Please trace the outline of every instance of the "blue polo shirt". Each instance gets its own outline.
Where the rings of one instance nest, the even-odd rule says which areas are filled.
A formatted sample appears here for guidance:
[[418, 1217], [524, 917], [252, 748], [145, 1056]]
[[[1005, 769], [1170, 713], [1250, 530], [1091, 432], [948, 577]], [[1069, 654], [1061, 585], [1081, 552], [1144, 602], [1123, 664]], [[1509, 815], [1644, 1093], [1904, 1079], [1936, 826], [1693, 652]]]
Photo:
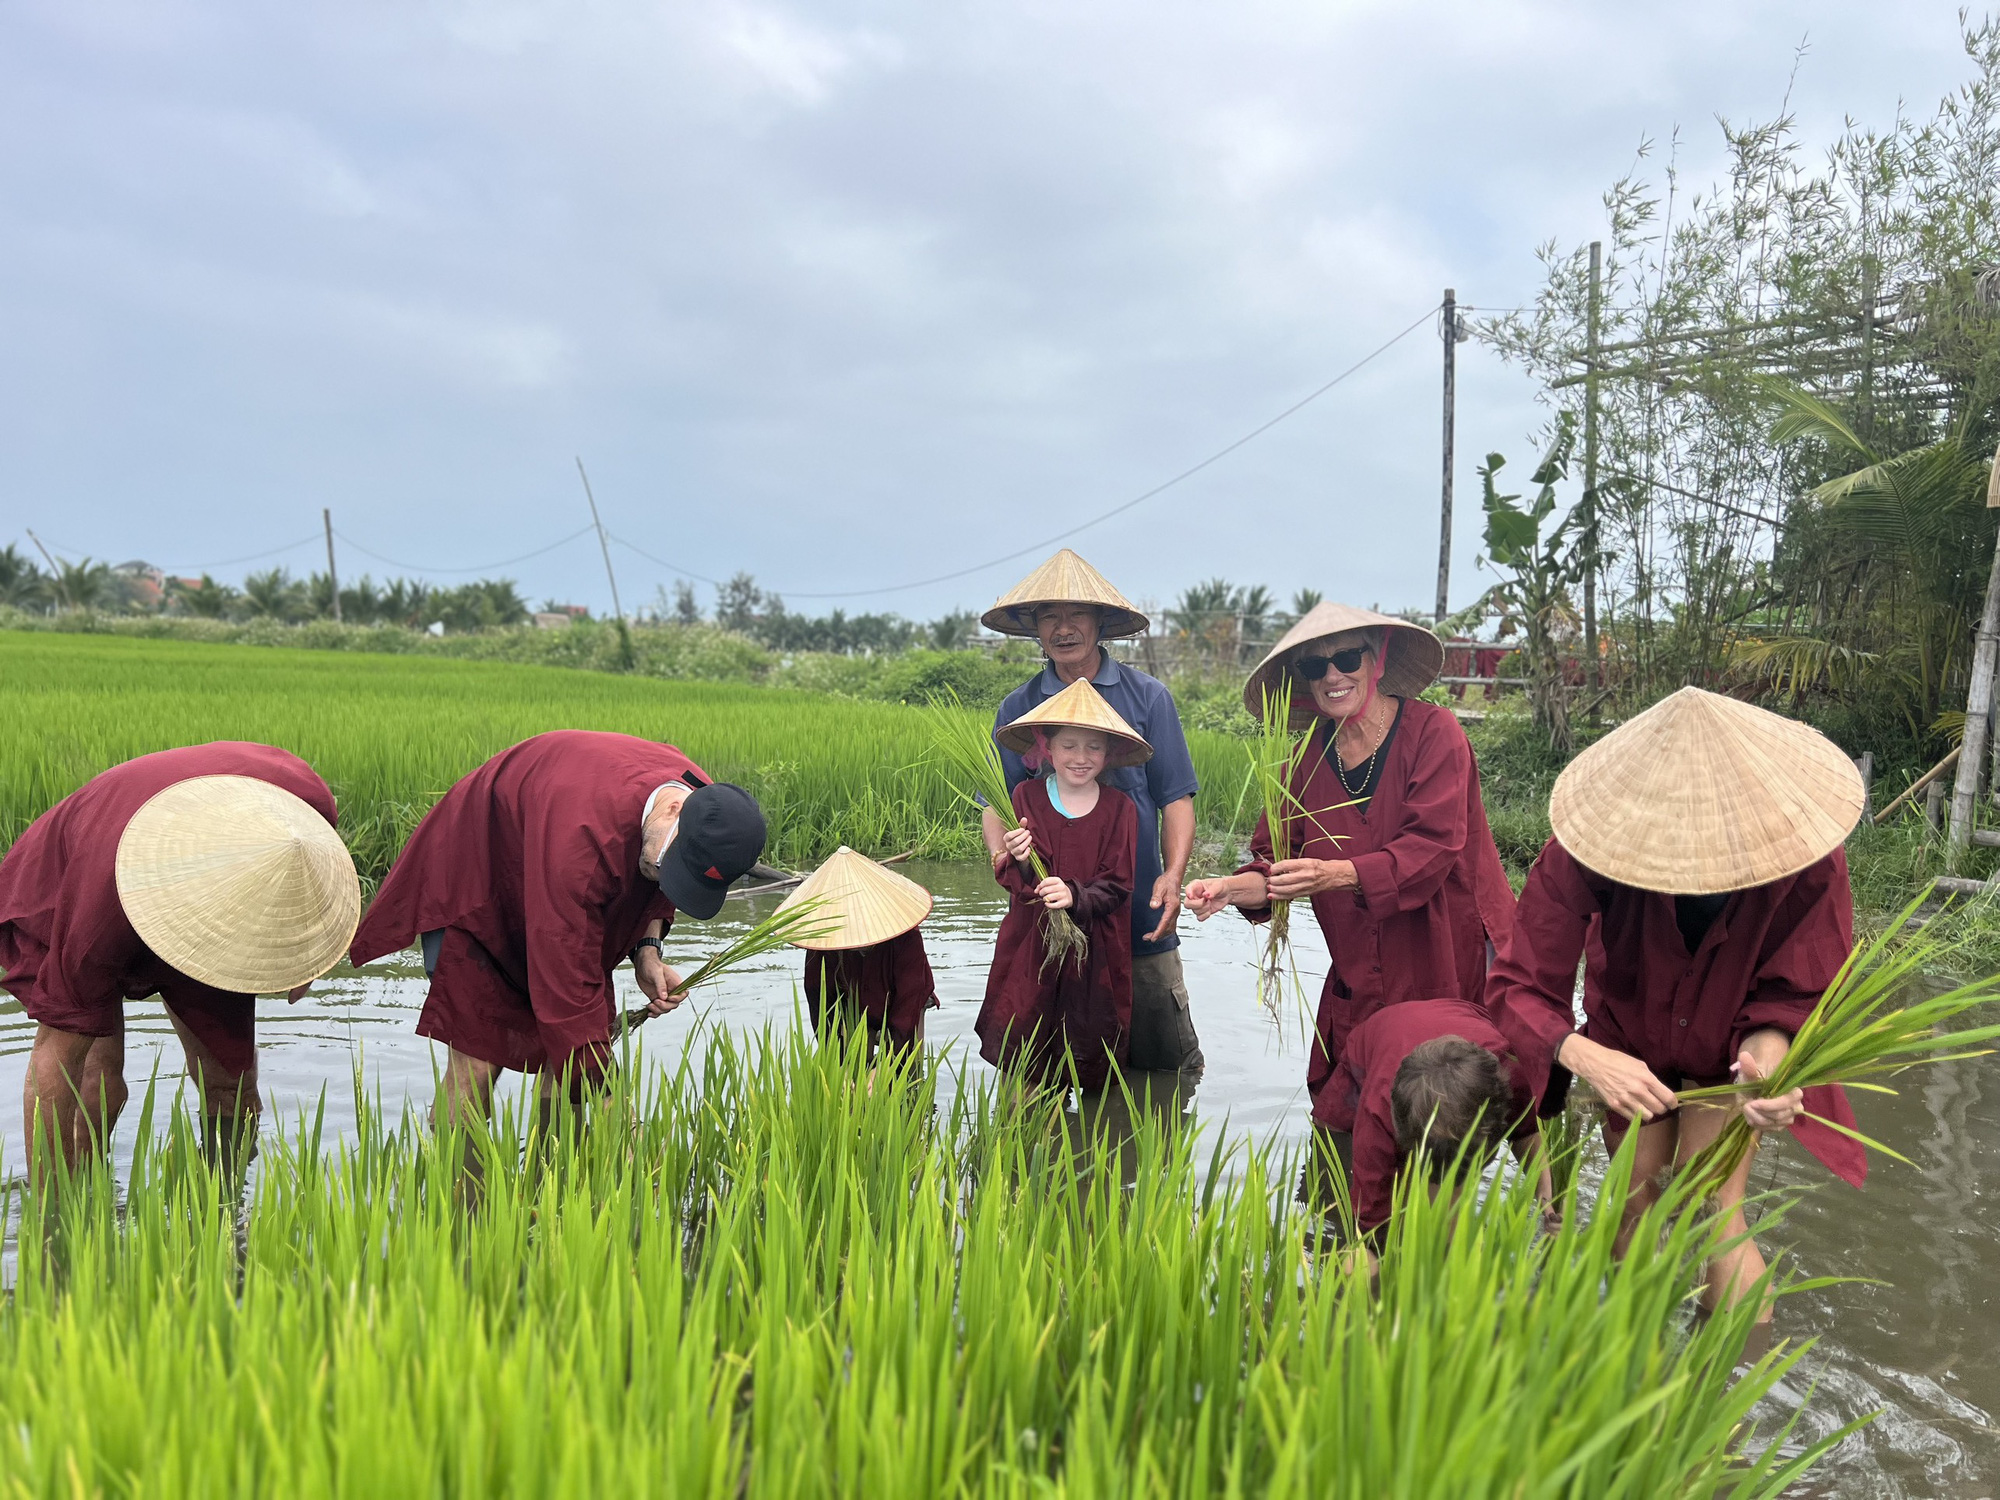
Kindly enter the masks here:
[[[1137, 852], [1132, 913], [1133, 953], [1145, 956], [1178, 948], [1178, 934], [1170, 930], [1159, 942], [1147, 943], [1143, 936], [1157, 926], [1161, 913], [1150, 905], [1154, 884], [1162, 872], [1160, 829], [1162, 807], [1198, 792], [1198, 783], [1170, 689], [1156, 679], [1101, 652], [1101, 666], [1090, 682], [1110, 706], [1148, 742], [1154, 754], [1143, 766], [1107, 769], [1101, 781], [1126, 793], [1137, 809]], [[1046, 701], [1066, 686], [1051, 664], [1003, 700], [996, 717], [996, 730]], [[1010, 790], [1033, 775], [1018, 755], [1003, 746], [999, 748]]]

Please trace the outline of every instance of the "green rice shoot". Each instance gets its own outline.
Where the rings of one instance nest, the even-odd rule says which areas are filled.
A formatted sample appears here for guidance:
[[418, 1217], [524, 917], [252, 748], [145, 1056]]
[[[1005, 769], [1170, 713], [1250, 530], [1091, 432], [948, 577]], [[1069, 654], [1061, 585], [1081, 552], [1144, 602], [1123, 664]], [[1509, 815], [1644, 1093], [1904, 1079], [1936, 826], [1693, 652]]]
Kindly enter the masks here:
[[[1972, 1011], [2000, 999], [2000, 975], [1988, 975], [1934, 995], [1924, 995], [1924, 973], [1937, 970], [1952, 949], [1964, 941], [1947, 913], [1918, 928], [1910, 924], [1932, 893], [1928, 887], [1877, 936], [1857, 944], [1768, 1079], [1686, 1090], [1675, 1095], [1682, 1102], [1778, 1097], [1795, 1089], [1837, 1084], [1849, 1089], [1892, 1094], [1897, 1091], [1878, 1081], [1916, 1066], [1984, 1056], [1993, 1049], [1978, 1045], [2000, 1037], [2000, 1025], [1988, 1024], [1955, 1031], [1944, 1029]], [[1728, 1180], [1754, 1146], [1754, 1132], [1739, 1109], [1712, 1145], [1690, 1165], [1690, 1173], [1716, 1185]], [[1908, 1158], [1855, 1130], [1810, 1113], [1803, 1116], [1901, 1162]]]
[[[1310, 815], [1294, 789], [1312, 741], [1311, 734], [1297, 735], [1290, 727], [1291, 700], [1289, 691], [1274, 695], [1268, 689], [1262, 694], [1258, 733], [1245, 746], [1250, 768], [1247, 788], [1254, 789], [1270, 839], [1274, 864], [1294, 857], [1293, 817]], [[1305, 1004], [1290, 940], [1290, 898], [1272, 898], [1257, 974], [1256, 999], [1274, 1020], [1282, 1019], [1282, 999], [1288, 984], [1301, 1007]]]
[[[838, 926], [820, 912], [826, 899], [817, 897], [790, 907], [781, 907], [758, 921], [684, 978], [675, 991], [685, 997], [697, 987], [741, 967], [777, 949], [828, 935]], [[643, 1023], [650, 1014], [649, 1004], [628, 1009], [624, 1017], [624, 1029], [628, 1031]]]

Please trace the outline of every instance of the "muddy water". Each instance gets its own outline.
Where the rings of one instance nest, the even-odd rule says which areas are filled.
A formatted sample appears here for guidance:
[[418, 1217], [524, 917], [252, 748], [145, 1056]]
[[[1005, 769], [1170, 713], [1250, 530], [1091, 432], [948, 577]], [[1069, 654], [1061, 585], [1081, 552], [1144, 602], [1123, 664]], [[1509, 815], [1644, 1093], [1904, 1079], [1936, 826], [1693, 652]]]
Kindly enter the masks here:
[[[1806, 1492], [1839, 1496], [2000, 1497], [2000, 1318], [2000, 1150], [2000, 1057], [1940, 1068], [1894, 1098], [1858, 1097], [1862, 1129], [1912, 1158], [1913, 1167], [1879, 1159], [1865, 1194], [1833, 1182], [1787, 1140], [1763, 1155], [1753, 1186], [1814, 1188], [1764, 1240], [1806, 1274], [1880, 1278], [1882, 1285], [1846, 1285], [1787, 1299], [1778, 1310], [1779, 1335], [1819, 1341], [1773, 1404], [1776, 1419], [1811, 1393], [1803, 1428], [1814, 1435], [1878, 1408], [1883, 1415], [1824, 1464]], [[404, 1100], [427, 1102], [438, 1057], [412, 1030], [425, 986], [414, 952], [397, 961], [334, 974], [297, 1005], [260, 1005], [261, 1063], [268, 1106], [288, 1116], [325, 1096], [330, 1127], [351, 1122], [354, 1071], [393, 1113]], [[1201, 926], [1183, 918], [1183, 960], [1208, 1067], [1196, 1085], [1152, 1090], [1160, 1107], [1185, 1109], [1228, 1135], [1294, 1141], [1306, 1133], [1305, 1050], [1296, 1015], [1280, 1035], [1254, 1002], [1249, 927], [1228, 915]], [[928, 1044], [953, 1051], [975, 1075], [985, 1067], [970, 1044], [1000, 902], [989, 878], [977, 867], [936, 865], [909, 870], [939, 896], [925, 933], [943, 1004], [928, 1018]], [[673, 1061], [707, 1025], [745, 1029], [791, 1025], [799, 958], [790, 954], [724, 980], [672, 1017], [651, 1022], [638, 1033], [644, 1060]], [[20, 1170], [18, 1101], [32, 1027], [11, 1001], [0, 1007], [0, 1129], [7, 1175]], [[179, 1050], [157, 1001], [128, 1006], [128, 1076], [137, 1091], [152, 1069], [171, 1082], [181, 1065]], [[734, 901], [715, 924], [686, 926], [674, 956], [696, 958], [757, 903]], [[1298, 956], [1308, 994], [1316, 994], [1326, 957], [1309, 919], [1298, 924]], [[136, 1109], [128, 1111], [118, 1154], [128, 1159]], [[638, 999], [625, 973], [625, 1004]]]

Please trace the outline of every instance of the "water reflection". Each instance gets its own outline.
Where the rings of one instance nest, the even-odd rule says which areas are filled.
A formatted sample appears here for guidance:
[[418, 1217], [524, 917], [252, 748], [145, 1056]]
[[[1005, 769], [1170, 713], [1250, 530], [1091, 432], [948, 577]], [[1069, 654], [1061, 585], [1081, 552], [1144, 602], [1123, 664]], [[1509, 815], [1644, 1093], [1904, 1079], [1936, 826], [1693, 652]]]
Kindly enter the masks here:
[[[1984, 1059], [1913, 1076], [1901, 1097], [1857, 1096], [1861, 1129], [1910, 1156], [1914, 1165], [1879, 1160], [1864, 1194], [1835, 1183], [1786, 1140], [1764, 1152], [1754, 1187], [1814, 1186], [1783, 1223], [1760, 1236], [1805, 1274], [1881, 1278], [1887, 1285], [1850, 1283], [1787, 1299], [1778, 1312], [1779, 1336], [1820, 1340], [1771, 1405], [1777, 1419], [1812, 1392], [1802, 1429], [1814, 1436], [1879, 1407], [1885, 1414], [1823, 1466], [1809, 1493], [1848, 1496], [1973, 1497], [2000, 1494], [2000, 1360], [1992, 1330], [2000, 1277], [2000, 1159], [1987, 1145], [2000, 1136], [2000, 1059]], [[310, 1117], [324, 1094], [328, 1138], [352, 1125], [354, 1077], [387, 1109], [428, 1104], [441, 1055], [412, 1031], [425, 983], [414, 953], [358, 972], [339, 970], [296, 1006], [260, 1004], [260, 1065], [267, 1107], [275, 1118]], [[1136, 1107], [1156, 1117], [1188, 1116], [1231, 1137], [1301, 1143], [1307, 1134], [1304, 1039], [1298, 1015], [1277, 1029], [1254, 1000], [1255, 941], [1247, 924], [1227, 915], [1202, 926], [1183, 919], [1183, 953], [1191, 1004], [1208, 1063], [1199, 1083], [1151, 1074], [1133, 1079]], [[926, 1020], [927, 1042], [972, 1079], [988, 1073], [971, 1037], [1001, 900], [982, 868], [932, 864], [908, 872], [939, 895], [925, 934], [943, 1005]], [[793, 954], [725, 978], [677, 1014], [636, 1032], [640, 1067], [672, 1064], [721, 1026], [740, 1031], [793, 1024], [801, 960]], [[128, 1071], [135, 1095], [113, 1146], [121, 1165], [129, 1161], [146, 1075], [157, 1066], [166, 1092], [182, 1065], [178, 1045], [157, 1001], [128, 1006]], [[0, 1006], [0, 1170], [21, 1172], [18, 1108], [32, 1028], [12, 1002]], [[676, 962], [699, 958], [764, 903], [735, 902], [715, 925], [688, 924], [669, 947]], [[1129, 1141], [1126, 1099], [1109, 1094], [1072, 1113], [1073, 1130], [1106, 1129]], [[1326, 957], [1309, 920], [1294, 927], [1304, 995], [1316, 995]], [[622, 975], [620, 1005], [637, 1004], [637, 991]]]

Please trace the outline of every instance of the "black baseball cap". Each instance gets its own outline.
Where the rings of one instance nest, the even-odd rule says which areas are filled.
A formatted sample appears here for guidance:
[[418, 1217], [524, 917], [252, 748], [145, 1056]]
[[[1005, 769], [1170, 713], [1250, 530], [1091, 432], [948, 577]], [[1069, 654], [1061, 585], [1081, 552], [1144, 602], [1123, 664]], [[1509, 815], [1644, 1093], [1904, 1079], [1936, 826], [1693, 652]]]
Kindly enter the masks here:
[[704, 920], [715, 917], [722, 905], [729, 885], [759, 861], [767, 840], [767, 823], [755, 798], [740, 786], [714, 782], [696, 789], [685, 799], [679, 812], [676, 834], [660, 858], [658, 886], [679, 911]]

